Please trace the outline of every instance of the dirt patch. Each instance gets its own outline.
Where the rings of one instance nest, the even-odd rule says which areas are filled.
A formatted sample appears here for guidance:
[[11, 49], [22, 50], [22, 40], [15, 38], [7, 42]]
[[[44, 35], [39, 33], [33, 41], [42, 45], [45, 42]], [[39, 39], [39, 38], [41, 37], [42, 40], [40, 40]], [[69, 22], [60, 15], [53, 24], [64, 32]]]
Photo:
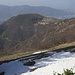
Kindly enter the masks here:
[[35, 62], [36, 61], [29, 61], [27, 62], [22, 65], [29, 66], [34, 66]]
[[36, 70], [37, 69], [39, 68], [34, 68], [29, 70], [31, 71], [29, 72], [32, 72]]
[[54, 53], [51, 54], [46, 52], [42, 52], [44, 53], [33, 54], [29, 56], [19, 60], [20, 61], [31, 60], [35, 60], [43, 58], [50, 56], [54, 55], [52, 54]]

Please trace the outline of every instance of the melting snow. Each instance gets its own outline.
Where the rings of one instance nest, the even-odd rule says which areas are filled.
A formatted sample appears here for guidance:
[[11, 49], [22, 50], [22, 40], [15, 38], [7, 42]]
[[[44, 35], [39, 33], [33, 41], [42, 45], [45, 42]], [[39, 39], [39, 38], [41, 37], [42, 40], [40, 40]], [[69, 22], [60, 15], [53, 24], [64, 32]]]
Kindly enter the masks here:
[[[3, 63], [5, 64], [0, 65], [0, 72], [3, 72], [4, 70], [5, 74], [6, 75], [16, 75], [14, 74], [19, 75], [53, 75], [54, 72], [63, 73], [64, 68], [65, 69], [69, 69], [73, 68], [74, 73], [75, 71], [75, 54], [74, 53], [66, 52], [57, 52], [59, 53], [55, 53], [51, 56], [44, 58], [40, 59], [36, 59], [35, 62], [37, 63], [33, 66], [24, 66], [22, 61], [16, 60], [17, 61], [12, 61], [8, 63]], [[33, 69], [35, 68], [37, 69], [31, 72], [28, 70]], [[25, 59], [24, 62], [26, 61]]]
[[42, 52], [47, 52], [49, 50], [46, 50], [42, 51], [35, 52], [32, 54], [44, 53]]

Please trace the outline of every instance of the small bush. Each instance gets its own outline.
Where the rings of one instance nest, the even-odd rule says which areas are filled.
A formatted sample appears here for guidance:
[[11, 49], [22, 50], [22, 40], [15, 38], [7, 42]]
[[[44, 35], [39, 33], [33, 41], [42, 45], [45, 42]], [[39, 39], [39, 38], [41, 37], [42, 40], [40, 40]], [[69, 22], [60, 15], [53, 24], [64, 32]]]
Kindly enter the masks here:
[[54, 75], [75, 75], [75, 73], [71, 70], [67, 69], [63, 71], [65, 72], [61, 74], [59, 73], [54, 73]]

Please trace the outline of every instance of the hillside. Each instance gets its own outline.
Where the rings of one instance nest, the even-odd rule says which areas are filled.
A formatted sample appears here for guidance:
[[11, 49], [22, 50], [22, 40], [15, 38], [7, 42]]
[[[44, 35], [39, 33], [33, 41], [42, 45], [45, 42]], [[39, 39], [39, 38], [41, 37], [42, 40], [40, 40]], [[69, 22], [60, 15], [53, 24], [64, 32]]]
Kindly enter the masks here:
[[15, 16], [11, 18], [5, 22], [0, 25], [0, 42], [1, 40], [0, 45], [0, 52], [1, 50], [0, 54], [2, 54], [2, 52], [6, 52], [4, 53], [7, 54], [11, 52], [12, 54], [13, 52], [14, 51], [10, 52], [12, 51], [9, 49], [11, 49], [16, 45], [21, 42], [25, 41], [31, 37], [37, 32], [39, 31], [39, 29], [44, 27], [46, 27], [42, 25], [38, 26], [40, 25], [37, 26], [33, 25], [41, 21], [44, 17], [40, 15], [36, 14], [23, 14], [25, 15], [21, 15]]
[[74, 34], [75, 30], [75, 18], [70, 18], [72, 19], [66, 19], [55, 23], [51, 25], [50, 23], [48, 26], [47, 26], [42, 30], [36, 34], [31, 38], [26, 42], [28, 43], [24, 43], [24, 45], [22, 49], [24, 50], [24, 49], [28, 48], [32, 49], [31, 48], [35, 50], [39, 49], [39, 50], [43, 49], [41, 50], [45, 49], [49, 49], [53, 47], [61, 45], [59, 48], [62, 48], [63, 46], [66, 47], [71, 46], [75, 46], [74, 43], [71, 42], [75, 42], [75, 32]]
[[[15, 53], [21, 51], [20, 49], [23, 48], [17, 45], [19, 44], [20, 42], [23, 47], [22, 42], [27, 42], [27, 40], [29, 40], [33, 35], [34, 37], [34, 33], [35, 35], [47, 26], [48, 26], [49, 23], [53, 23], [60, 20], [56, 19], [57, 18], [47, 18], [43, 16], [36, 14], [25, 14], [21, 15], [15, 16], [6, 21], [0, 25], [0, 55], [5, 55]], [[17, 47], [16, 49], [15, 51], [15, 47]], [[25, 51], [27, 51], [26, 49]]]
[[[45, 50], [53, 50], [57, 49], [64, 48], [71, 46], [75, 46], [75, 33], [74, 35], [75, 29], [75, 18], [68, 19], [62, 20], [61, 20], [54, 18], [46, 17], [36, 14], [25, 14], [21, 15], [15, 16], [6, 21], [0, 25], [0, 56], [4, 58], [4, 60], [9, 59], [9, 60], [15, 58], [13, 59], [17, 58], [22, 57], [26, 55], [28, 55], [34, 52], [34, 51]], [[8, 55], [12, 55], [10, 56], [8, 58]], [[4, 56], [6, 57], [3, 57]]]
[[71, 15], [71, 13], [65, 12], [65, 11], [52, 8], [43, 6], [30, 6], [26, 5], [18, 6], [10, 6], [0, 5], [0, 21], [3, 21], [8, 19], [13, 16], [15, 16], [21, 14], [35, 13], [45, 16], [59, 17], [61, 17]]

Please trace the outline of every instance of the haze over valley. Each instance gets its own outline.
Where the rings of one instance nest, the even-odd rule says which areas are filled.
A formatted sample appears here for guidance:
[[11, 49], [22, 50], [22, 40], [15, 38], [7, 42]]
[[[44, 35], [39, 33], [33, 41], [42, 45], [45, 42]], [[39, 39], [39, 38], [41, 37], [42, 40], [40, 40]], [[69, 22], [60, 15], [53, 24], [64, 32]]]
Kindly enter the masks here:
[[20, 14], [26, 14], [31, 13], [35, 13], [45, 16], [53, 17], [62, 18], [68, 18], [74, 16], [74, 14], [66, 11], [65, 10], [55, 9], [50, 7], [44, 6], [31, 6], [27, 5], [17, 6], [10, 6], [0, 5], [0, 15], [1, 13], [0, 20], [1, 22], [6, 20], [14, 16], [16, 16]]

